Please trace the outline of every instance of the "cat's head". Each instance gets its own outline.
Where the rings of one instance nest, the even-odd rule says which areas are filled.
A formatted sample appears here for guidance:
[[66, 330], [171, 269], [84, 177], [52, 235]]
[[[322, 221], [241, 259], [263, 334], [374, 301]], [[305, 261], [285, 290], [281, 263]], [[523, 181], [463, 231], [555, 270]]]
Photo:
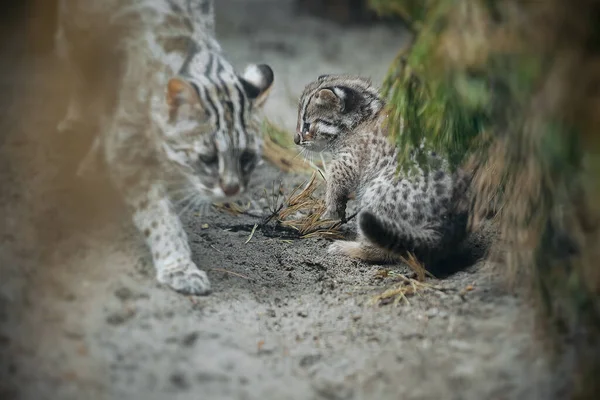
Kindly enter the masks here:
[[249, 65], [243, 74], [238, 76], [229, 65], [215, 67], [215, 71], [207, 71], [194, 76], [178, 76], [169, 80], [166, 90], [166, 99], [168, 106], [168, 121], [164, 130], [166, 136], [163, 147], [168, 158], [183, 174], [187, 185], [191, 184], [200, 195], [215, 200], [230, 198], [242, 193], [246, 190], [251, 174], [260, 159], [262, 143], [259, 130], [259, 125], [255, 119], [255, 112], [263, 106], [274, 80], [272, 69], [265, 65]]
[[347, 75], [322, 75], [317, 80], [310, 83], [306, 86], [299, 101], [297, 127], [294, 136], [294, 143], [311, 151], [332, 151], [338, 142], [349, 134], [362, 122], [376, 115], [384, 107], [377, 89], [371, 85], [370, 80], [357, 76]]

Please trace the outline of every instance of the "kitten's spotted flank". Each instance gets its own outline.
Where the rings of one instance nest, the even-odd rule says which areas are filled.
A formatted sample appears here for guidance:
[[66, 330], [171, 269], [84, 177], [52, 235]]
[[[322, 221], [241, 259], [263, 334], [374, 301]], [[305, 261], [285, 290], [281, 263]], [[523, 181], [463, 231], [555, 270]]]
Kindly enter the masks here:
[[199, 295], [209, 293], [210, 284], [206, 274], [194, 264], [186, 236], [172, 200], [176, 192], [184, 201], [196, 204], [237, 196], [245, 191], [254, 167], [260, 158], [261, 146], [256, 115], [266, 98], [274, 79], [271, 69], [265, 65], [251, 65], [239, 76], [223, 55], [214, 35], [213, 1], [203, 0], [61, 0], [59, 7], [59, 26], [56, 39], [58, 52], [71, 72], [75, 85], [67, 114], [58, 129], [76, 131], [78, 126], [91, 123], [97, 126], [98, 136], [91, 153], [98, 153], [104, 161], [110, 176], [133, 211], [133, 222], [144, 237], [151, 252], [158, 280], [183, 293]]
[[417, 172], [409, 177], [398, 175], [398, 152], [388, 138], [385, 121], [384, 102], [369, 80], [349, 75], [325, 75], [306, 86], [299, 103], [297, 130], [294, 139], [295, 143], [312, 152], [330, 152], [333, 158], [327, 170], [326, 218], [344, 219], [349, 194], [355, 192], [359, 203], [360, 211], [358, 217], [358, 238], [356, 242], [338, 241], [330, 246], [329, 252], [374, 262], [393, 260], [412, 252], [426, 264], [444, 257], [466, 237], [467, 213], [463, 208], [467, 185], [466, 176], [461, 172], [449, 173], [445, 162], [434, 154], [430, 154], [431, 165], [428, 172], [417, 167]]

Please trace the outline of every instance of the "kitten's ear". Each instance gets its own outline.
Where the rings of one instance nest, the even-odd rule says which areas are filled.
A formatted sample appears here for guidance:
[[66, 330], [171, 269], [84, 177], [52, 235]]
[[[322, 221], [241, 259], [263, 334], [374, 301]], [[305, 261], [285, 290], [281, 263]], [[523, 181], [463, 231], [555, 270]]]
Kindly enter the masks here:
[[254, 107], [259, 108], [263, 106], [267, 98], [274, 81], [274, 75], [272, 70], [268, 65], [262, 64], [258, 65], [252, 64], [247, 67], [240, 78], [240, 80], [244, 88], [246, 94], [252, 103]]
[[169, 79], [167, 86], [167, 95], [166, 99], [167, 103], [171, 109], [175, 109], [184, 104], [193, 104], [199, 102], [198, 92], [192, 83], [184, 79], [177, 77]]
[[330, 74], [323, 74], [325, 75], [320, 75], [317, 79], [318, 82], [320, 82], [324, 80], [326, 78], [330, 76]]
[[318, 105], [331, 107], [334, 106], [342, 106], [343, 108], [343, 103], [341, 98], [334, 92], [335, 89], [324, 88], [318, 91], [315, 95], [315, 99]]

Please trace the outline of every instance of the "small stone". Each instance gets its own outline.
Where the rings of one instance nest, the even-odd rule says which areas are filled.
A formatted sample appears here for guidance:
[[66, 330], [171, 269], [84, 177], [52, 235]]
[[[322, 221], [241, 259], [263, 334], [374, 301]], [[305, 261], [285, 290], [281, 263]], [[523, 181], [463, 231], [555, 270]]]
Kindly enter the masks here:
[[303, 318], [304, 318], [308, 317], [308, 313], [304, 311], [300, 311], [296, 314], [299, 316]]
[[439, 315], [439, 310], [435, 307], [428, 310], [427, 309], [426, 315], [427, 317], [432, 318]]
[[135, 296], [132, 290], [126, 287], [122, 287], [114, 291], [115, 296], [119, 299], [119, 300], [124, 301], [131, 299]]
[[203, 229], [208, 229], [209, 227], [209, 225], [205, 223], [206, 224], [202, 224], [201, 227]]
[[269, 317], [274, 318], [276, 317], [276, 311], [273, 309], [267, 309], [266, 311], [266, 315]]
[[113, 325], [119, 325], [124, 323], [135, 315], [135, 310], [131, 309], [125, 309], [127, 310], [123, 310], [115, 312], [107, 316], [106, 321], [108, 324]]
[[261, 355], [270, 354], [274, 353], [276, 349], [275, 345], [272, 343], [268, 343], [263, 340], [262, 340], [258, 342], [257, 347], [257, 353]]
[[191, 332], [183, 337], [181, 343], [183, 346], [187, 347], [191, 347], [195, 344], [199, 337], [199, 333], [197, 332]]
[[189, 388], [189, 384], [186, 377], [183, 373], [173, 373], [170, 377], [169, 379], [172, 385], [178, 389], [183, 390], [185, 390]]
[[307, 355], [301, 358], [299, 365], [304, 368], [307, 368], [317, 363], [322, 357], [320, 354], [314, 354], [312, 355]]

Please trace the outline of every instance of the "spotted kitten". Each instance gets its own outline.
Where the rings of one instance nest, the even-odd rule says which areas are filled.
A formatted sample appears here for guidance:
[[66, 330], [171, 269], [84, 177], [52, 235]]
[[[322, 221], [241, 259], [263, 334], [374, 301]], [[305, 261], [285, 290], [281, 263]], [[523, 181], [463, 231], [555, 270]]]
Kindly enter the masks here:
[[368, 79], [347, 75], [324, 75], [307, 85], [300, 99], [297, 128], [294, 138], [295, 143], [312, 152], [330, 152], [333, 158], [327, 170], [326, 218], [344, 219], [348, 194], [355, 192], [359, 205], [357, 242], [337, 241], [330, 246], [329, 252], [374, 262], [393, 261], [410, 251], [427, 264], [443, 257], [465, 238], [467, 222], [465, 208], [466, 176], [461, 172], [449, 173], [445, 161], [433, 153], [429, 155], [430, 166], [429, 173], [416, 165], [416, 172], [408, 176], [398, 174], [398, 151], [388, 138], [385, 121], [384, 101]]
[[75, 85], [67, 115], [59, 126], [59, 130], [74, 130], [93, 119], [98, 126], [98, 136], [91, 152], [104, 160], [110, 176], [132, 210], [134, 224], [143, 235], [151, 252], [158, 279], [181, 293], [198, 295], [210, 293], [210, 284], [206, 274], [194, 264], [185, 232], [172, 201], [174, 188], [193, 204], [236, 197], [246, 189], [251, 174], [260, 157], [261, 143], [255, 117], [265, 100], [274, 78], [271, 69], [265, 65], [250, 65], [240, 77], [224, 57], [214, 35], [213, 2], [204, 0], [61, 0], [59, 7], [59, 28], [57, 34], [57, 50], [70, 69]]

